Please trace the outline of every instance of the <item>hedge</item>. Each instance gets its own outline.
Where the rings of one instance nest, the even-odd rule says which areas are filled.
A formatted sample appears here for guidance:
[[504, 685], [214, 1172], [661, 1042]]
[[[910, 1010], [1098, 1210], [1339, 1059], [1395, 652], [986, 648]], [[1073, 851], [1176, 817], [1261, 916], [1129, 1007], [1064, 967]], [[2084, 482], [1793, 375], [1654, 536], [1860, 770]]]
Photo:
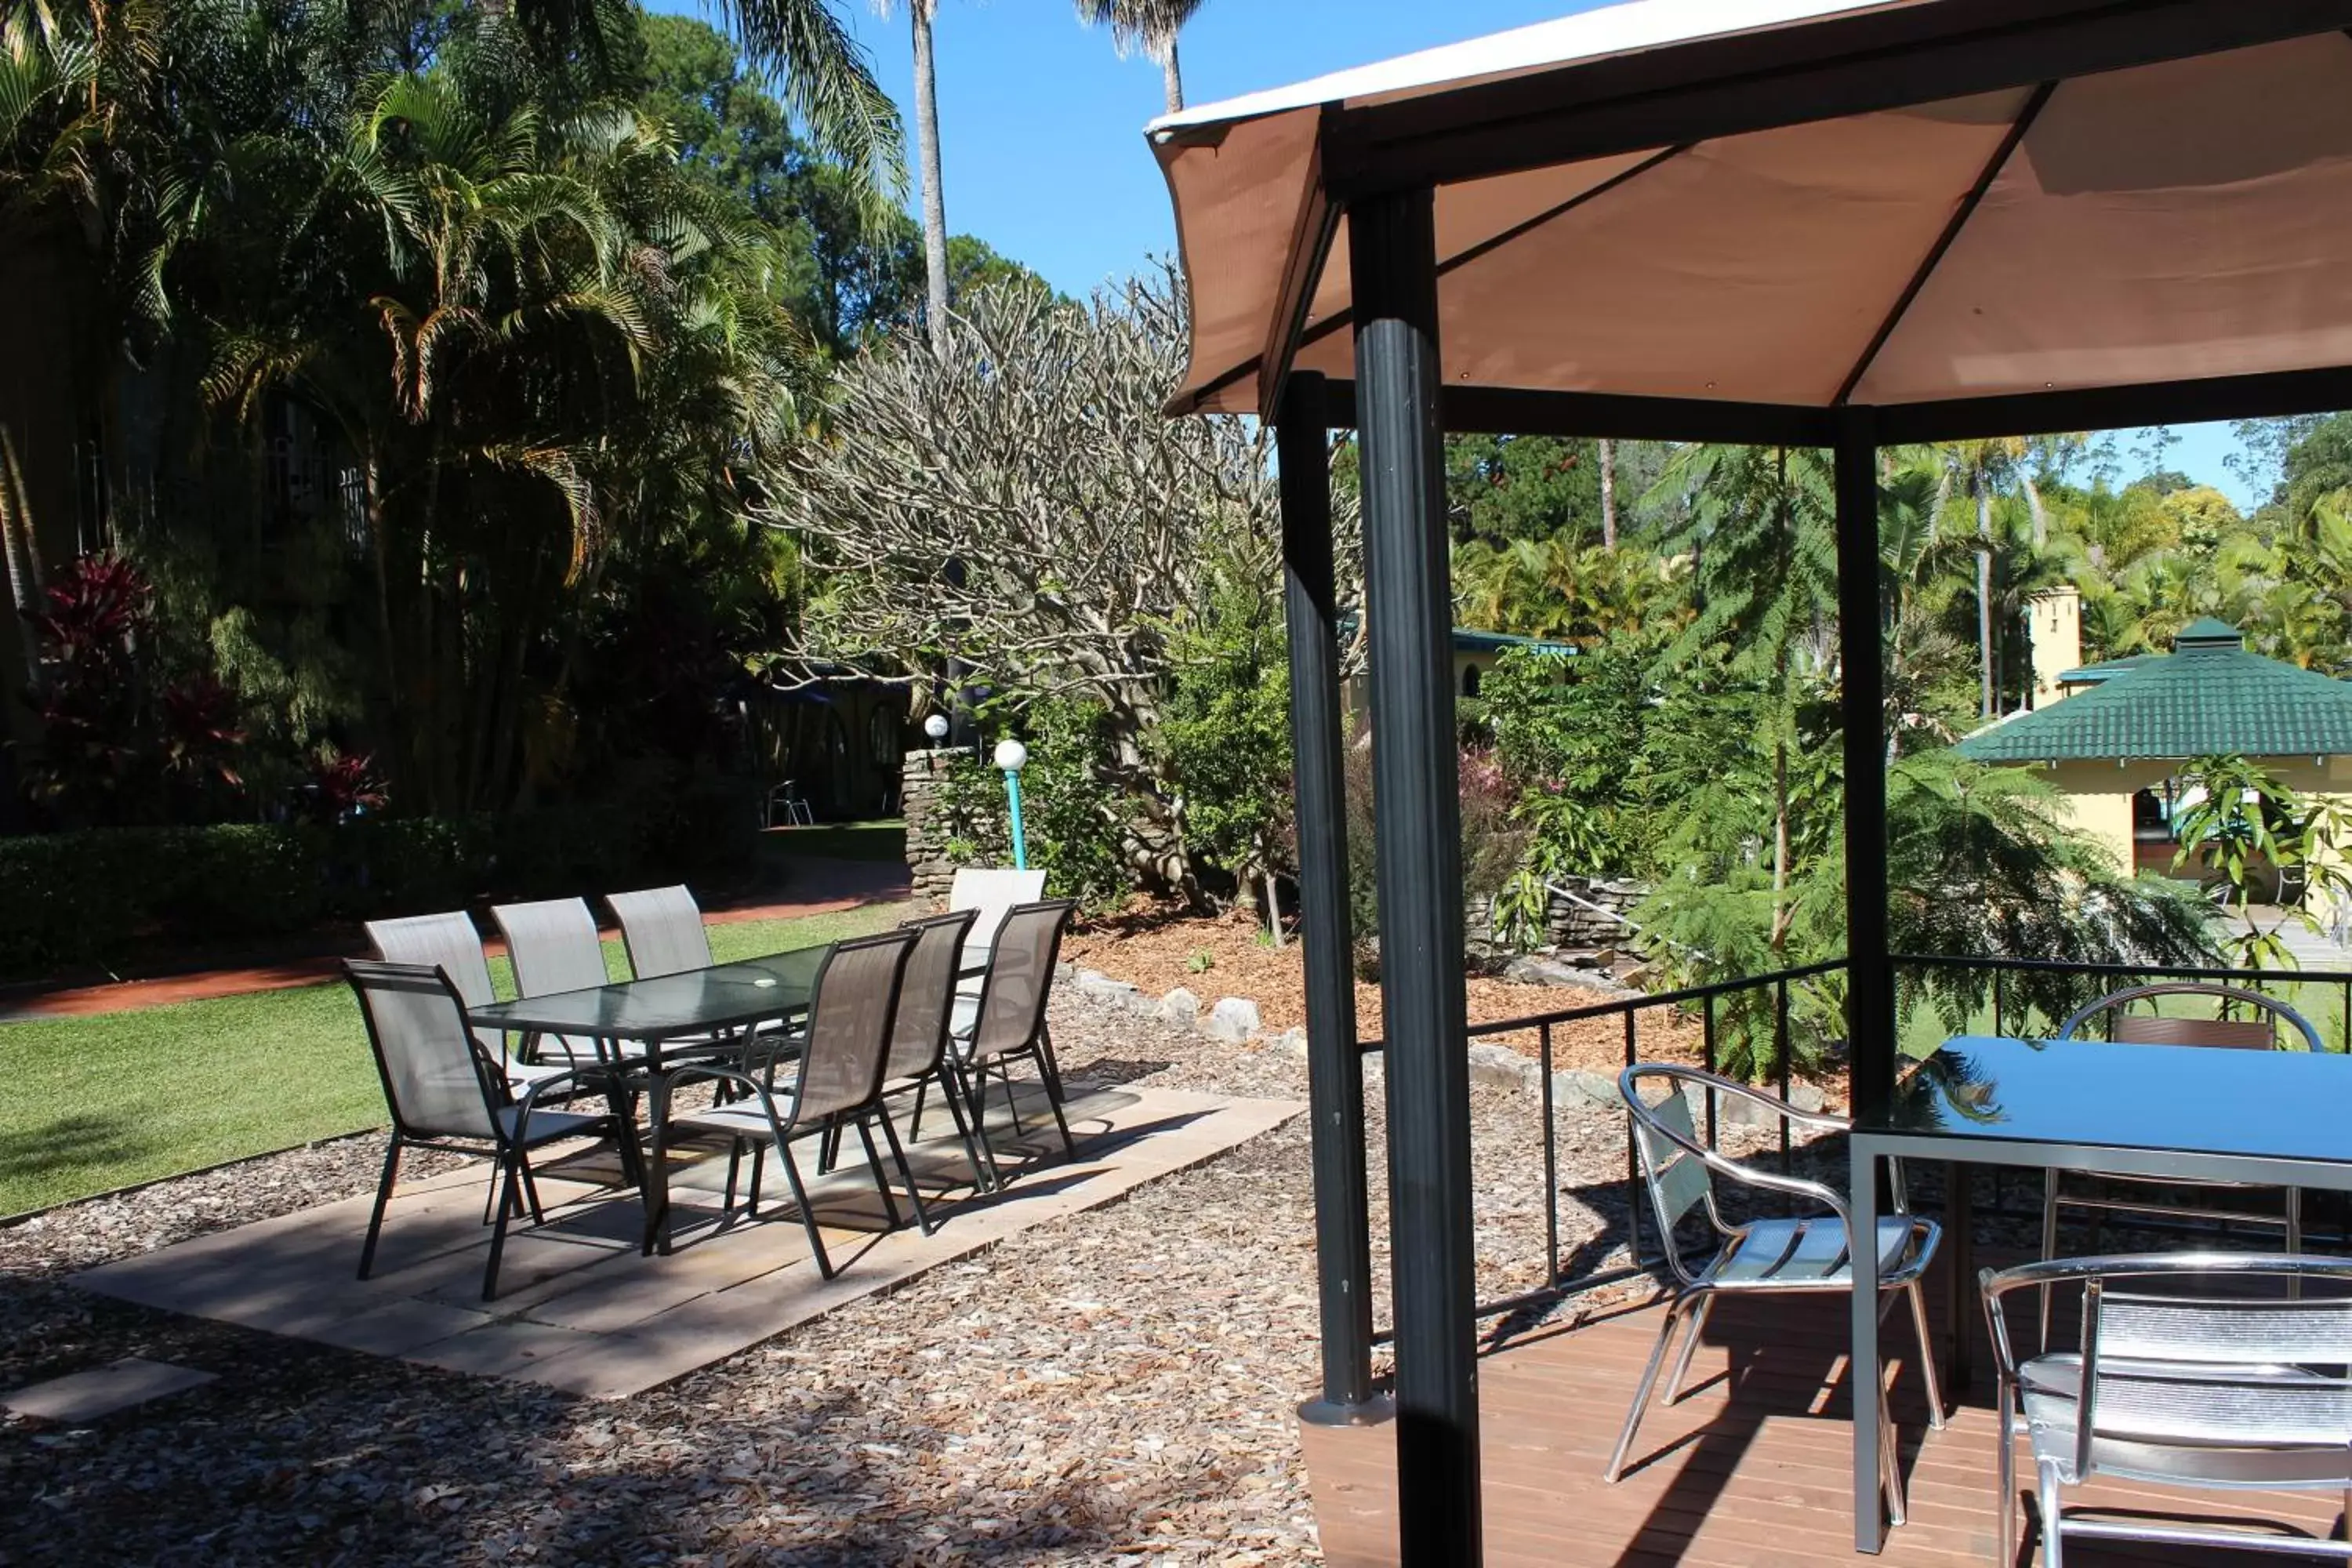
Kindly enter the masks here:
[[272, 938], [302, 932], [321, 924], [460, 908], [478, 900], [590, 895], [653, 882], [739, 876], [749, 868], [757, 844], [757, 795], [741, 781], [709, 777], [626, 799], [555, 807], [504, 818], [362, 818], [331, 827], [310, 824], [104, 828], [0, 839], [0, 979], [19, 979], [121, 964], [145, 952], [190, 942]]

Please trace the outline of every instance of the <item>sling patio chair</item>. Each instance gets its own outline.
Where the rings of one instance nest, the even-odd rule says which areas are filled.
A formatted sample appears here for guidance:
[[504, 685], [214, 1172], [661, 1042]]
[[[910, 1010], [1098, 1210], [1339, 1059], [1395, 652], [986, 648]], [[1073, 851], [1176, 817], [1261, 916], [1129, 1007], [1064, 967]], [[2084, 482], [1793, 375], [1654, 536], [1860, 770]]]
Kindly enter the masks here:
[[607, 895], [605, 901], [620, 923], [632, 972], [637, 978], [649, 978], [712, 967], [713, 959], [701, 913], [688, 887], [676, 886]]
[[[900, 990], [917, 932], [895, 931], [837, 943], [827, 955], [814, 984], [798, 1060], [798, 1079], [789, 1089], [777, 1087], [774, 1059], [761, 1072], [698, 1063], [670, 1076], [669, 1090], [698, 1079], [733, 1084], [738, 1097], [698, 1110], [673, 1112], [656, 1105], [652, 1159], [660, 1163], [669, 1142], [678, 1133], [717, 1133], [730, 1141], [729, 1168], [722, 1206], [722, 1225], [732, 1211], [742, 1152], [747, 1142], [755, 1150], [745, 1215], [757, 1217], [763, 1162], [772, 1145], [784, 1171], [822, 1277], [830, 1279], [835, 1272], [791, 1147], [792, 1141], [854, 1127], [862, 1142], [891, 1229], [903, 1224], [871, 1133], [878, 1121], [925, 1235], [934, 1228], [881, 1096]], [[647, 1244], [667, 1247], [669, 1215], [665, 1212], [648, 1216]]]
[[538, 1101], [567, 1081], [563, 1076], [535, 1079], [518, 1099], [510, 1093], [498, 1058], [483, 1047], [467, 1023], [463, 1002], [446, 973], [437, 967], [347, 960], [343, 969], [360, 1004], [392, 1120], [389, 1145], [358, 1268], [358, 1279], [369, 1279], [403, 1149], [415, 1147], [486, 1155], [494, 1162], [491, 1185], [494, 1227], [484, 1276], [482, 1299], [493, 1300], [509, 1218], [528, 1215], [534, 1223], [545, 1223], [530, 1165], [531, 1153], [557, 1142], [583, 1138], [611, 1138], [635, 1175], [632, 1131], [618, 1116], [541, 1109]]
[[[2313, 1026], [2288, 1005], [2249, 989], [2220, 984], [2172, 982], [2130, 987], [2091, 1002], [2066, 1019], [2053, 1037], [2060, 1042], [2081, 1037], [2084, 1027], [2105, 1015], [2108, 1039], [2121, 1043], [2252, 1050], [2278, 1049], [2282, 1028], [2294, 1031], [2305, 1049], [2316, 1053], [2324, 1048]], [[2091, 1215], [2090, 1250], [2098, 1249], [2101, 1216], [2112, 1213], [2257, 1226], [2283, 1230], [2286, 1253], [2302, 1251], [2301, 1191], [2188, 1178], [2150, 1178], [2100, 1173], [2045, 1172], [2041, 1256], [2046, 1260], [2058, 1256], [2061, 1210], [2084, 1209]], [[2169, 997], [2209, 1000], [2218, 1004], [2217, 1014], [2242, 1008], [2250, 1017], [2168, 1016], [2129, 1011], [2133, 1004]], [[2275, 1194], [2271, 1207], [2194, 1201], [2200, 1194]], [[2040, 1331], [2045, 1346], [2049, 1330], [2050, 1297], [2042, 1291]]]
[[[572, 898], [494, 906], [490, 912], [508, 945], [520, 996], [537, 997], [604, 986], [611, 983], [600, 936], [585, 900]], [[642, 1055], [642, 1046], [557, 1036], [527, 1038], [524, 1051], [531, 1059], [551, 1058], [567, 1065], [613, 1061]]]
[[[1675, 1402], [1716, 1300], [1724, 1294], [1852, 1294], [1851, 1217], [1844, 1198], [1824, 1184], [1749, 1168], [1706, 1146], [1697, 1136], [1686, 1088], [1748, 1100], [1792, 1126], [1843, 1131], [1845, 1119], [1804, 1111], [1744, 1084], [1692, 1068], [1639, 1062], [1620, 1074], [1620, 1092], [1632, 1119], [1643, 1180], [1675, 1285], [1659, 1332], [1604, 1476], [1610, 1483], [1618, 1480], [1677, 1327], [1688, 1318], [1688, 1331], [1667, 1382], [1665, 1402]], [[1874, 1243], [1879, 1263], [1882, 1320], [1898, 1296], [1908, 1299], [1932, 1426], [1943, 1429], [1943, 1405], [1920, 1281], [1940, 1239], [1935, 1223], [1908, 1215], [1897, 1166], [1893, 1211], [1878, 1219]], [[1829, 1213], [1804, 1217], [1756, 1218], [1733, 1226], [1718, 1209], [1714, 1176], [1738, 1184], [1810, 1201]], [[1894, 1520], [1903, 1522], [1903, 1493], [1894, 1426], [1884, 1385], [1874, 1391], [1875, 1416], [1882, 1426], [1882, 1478]], [[1712, 1255], [1696, 1268], [1675, 1244], [1676, 1227], [1696, 1213], [1704, 1216], [1716, 1242]], [[1643, 1090], [1653, 1084], [1668, 1090], [1657, 1102], [1644, 1100]], [[1864, 1397], [1855, 1391], [1854, 1419], [1864, 1419]]]
[[959, 998], [950, 1029], [951, 1050], [982, 1147], [987, 1146], [984, 1115], [987, 1076], [992, 1068], [1001, 1075], [1016, 1131], [1023, 1130], [1010, 1066], [1021, 1058], [1035, 1062], [1066, 1155], [1075, 1159], [1075, 1146], [1062, 1109], [1064, 1094], [1046, 1016], [1061, 939], [1076, 904], [1073, 900], [1022, 903], [1008, 911], [993, 940], [988, 968], [977, 997]]
[[[1046, 876], [1043, 870], [964, 867], [957, 868], [950, 886], [948, 903], [949, 912], [972, 911], [977, 917], [964, 942], [966, 967], [986, 963], [999, 930], [1013, 907], [1044, 899]], [[976, 981], [962, 986], [968, 994], [977, 994]]]
[[[2027, 1439], [2034, 1468], [2043, 1563], [2062, 1568], [2069, 1540], [2164, 1543], [2211, 1552], [2310, 1553], [2352, 1562], [2352, 1542], [2179, 1522], [2147, 1511], [2078, 1510], [2063, 1507], [2063, 1492], [2097, 1476], [2200, 1489], [2341, 1489], [2352, 1512], [2352, 1258], [2214, 1252], [2045, 1260], [1979, 1275], [1998, 1372], [2000, 1563], [2015, 1563], [2019, 1539], [2015, 1440]], [[2012, 1351], [2002, 1300], [2014, 1289], [2082, 1287], [2079, 1348], [2020, 1362]]]
[[915, 1096], [911, 1129], [919, 1135], [925, 1095], [936, 1082], [972, 1163], [975, 1187], [986, 1191], [1000, 1184], [992, 1152], [977, 1134], [979, 1117], [976, 1108], [967, 1121], [961, 1079], [947, 1066], [950, 1035], [958, 995], [958, 972], [966, 938], [978, 914], [969, 910], [904, 921], [899, 929], [915, 932], [917, 940], [907, 966], [884, 1077], [885, 1099], [911, 1090]]
[[[440, 968], [451, 982], [465, 1006], [469, 1009], [497, 1000], [478, 930], [463, 910], [365, 922], [364, 927], [380, 962]], [[504, 1029], [476, 1028], [475, 1037], [500, 1061], [502, 1074], [518, 1089], [541, 1079], [570, 1078], [569, 1066], [525, 1061], [509, 1049]]]

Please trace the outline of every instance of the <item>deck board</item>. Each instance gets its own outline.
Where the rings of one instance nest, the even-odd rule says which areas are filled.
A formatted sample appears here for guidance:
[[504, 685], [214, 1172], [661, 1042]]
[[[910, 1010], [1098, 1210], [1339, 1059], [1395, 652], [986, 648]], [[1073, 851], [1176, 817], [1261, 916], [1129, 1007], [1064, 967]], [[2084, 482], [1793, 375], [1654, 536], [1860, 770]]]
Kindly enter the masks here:
[[[1681, 1400], [1646, 1415], [1623, 1479], [1612, 1488], [1601, 1476], [1661, 1321], [1659, 1306], [1612, 1310], [1575, 1327], [1539, 1329], [1483, 1357], [1480, 1393], [1486, 1561], [1493, 1568], [1592, 1564], [1626, 1568], [1790, 1568], [1852, 1556], [1848, 1387], [1842, 1301], [1829, 1299], [1725, 1301], [1717, 1308]], [[1976, 1323], [1978, 1378], [1940, 1432], [1928, 1430], [1907, 1320], [1897, 1315], [1885, 1329], [1885, 1354], [1897, 1368], [1894, 1403], [1906, 1480], [1909, 1523], [1892, 1531], [1880, 1562], [1891, 1568], [1983, 1568], [1996, 1558], [1995, 1456], [1989, 1354]], [[1326, 1558], [1336, 1568], [1396, 1564], [1393, 1427], [1300, 1428]], [[2222, 1494], [2102, 1482], [2068, 1500], [2181, 1516], [2252, 1521], [2320, 1536], [2338, 1528], [2343, 1501], [2335, 1492]], [[2069, 1568], [2121, 1563], [2271, 1563], [2312, 1559], [2069, 1543]], [[2029, 1502], [2020, 1563], [2038, 1560]]]

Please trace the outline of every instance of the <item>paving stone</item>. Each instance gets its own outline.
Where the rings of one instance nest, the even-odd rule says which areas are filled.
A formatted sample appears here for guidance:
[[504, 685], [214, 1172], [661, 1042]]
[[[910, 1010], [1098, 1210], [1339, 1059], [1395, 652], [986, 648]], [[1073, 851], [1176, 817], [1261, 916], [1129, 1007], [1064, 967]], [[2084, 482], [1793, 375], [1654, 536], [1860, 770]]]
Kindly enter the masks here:
[[0, 1405], [19, 1415], [66, 1424], [83, 1424], [215, 1381], [215, 1373], [139, 1357], [127, 1357], [105, 1366], [27, 1385], [0, 1398]]

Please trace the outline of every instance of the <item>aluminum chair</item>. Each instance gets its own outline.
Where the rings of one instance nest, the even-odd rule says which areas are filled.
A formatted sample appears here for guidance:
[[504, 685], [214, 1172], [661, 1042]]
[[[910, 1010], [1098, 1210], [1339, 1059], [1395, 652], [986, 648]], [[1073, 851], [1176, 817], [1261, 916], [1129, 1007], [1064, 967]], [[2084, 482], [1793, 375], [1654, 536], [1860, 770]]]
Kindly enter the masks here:
[[[1728, 1294], [1852, 1293], [1851, 1219], [1843, 1196], [1822, 1184], [1746, 1167], [1703, 1145], [1696, 1133], [1685, 1087], [1748, 1100], [1793, 1125], [1841, 1131], [1851, 1125], [1841, 1117], [1804, 1112], [1750, 1087], [1696, 1069], [1645, 1062], [1624, 1068], [1618, 1084], [1633, 1122], [1643, 1180], [1676, 1287], [1604, 1477], [1613, 1484], [1619, 1478], [1677, 1328], [1686, 1317], [1690, 1327], [1667, 1383], [1665, 1402], [1674, 1403], [1717, 1298]], [[1943, 1405], [1920, 1281], [1940, 1237], [1935, 1223], [1906, 1214], [1898, 1167], [1893, 1211], [1878, 1219], [1875, 1241], [1882, 1292], [1881, 1319], [1899, 1296], [1908, 1300], [1933, 1427], [1943, 1428]], [[1717, 1204], [1713, 1177], [1818, 1203], [1831, 1217], [1757, 1218], [1736, 1226], [1726, 1221]], [[1894, 1428], [1884, 1385], [1874, 1393], [1881, 1431], [1882, 1478], [1894, 1520], [1901, 1523], [1905, 1508]], [[1696, 1213], [1703, 1215], [1717, 1243], [1711, 1257], [1695, 1268], [1674, 1241], [1678, 1225]], [[1663, 1100], [1650, 1104], [1641, 1091], [1654, 1083], [1669, 1089]], [[1855, 1419], [1862, 1419], [1865, 1405], [1860, 1390], [1854, 1395]]]
[[713, 967], [713, 959], [700, 910], [687, 886], [677, 886], [607, 895], [605, 902], [620, 923], [633, 975], [648, 978]]
[[[2028, 1439], [2035, 1471], [2044, 1564], [2061, 1568], [2069, 1539], [2158, 1542], [2200, 1549], [2321, 1554], [2352, 1562], [2352, 1542], [2156, 1522], [2150, 1514], [2066, 1510], [2063, 1492], [2096, 1476], [2205, 1489], [2342, 1489], [2352, 1520], [2352, 1259], [2254, 1254], [2189, 1254], [2047, 1260], [1979, 1275], [1999, 1373], [2000, 1563], [2014, 1563], [2019, 1537], [2015, 1438]], [[2018, 1362], [2009, 1335], [2002, 1300], [2014, 1289], [2082, 1286], [2080, 1349]]]
[[[487, 961], [473, 921], [463, 910], [366, 922], [364, 926], [379, 962], [440, 968], [449, 979], [466, 1007], [469, 1008], [497, 1000]], [[499, 1061], [506, 1081], [518, 1089], [543, 1079], [569, 1078], [570, 1067], [524, 1061], [509, 1049], [505, 1030], [477, 1027], [473, 1035]]]
[[[603, 986], [611, 983], [600, 936], [585, 900], [573, 898], [492, 907], [491, 914], [508, 945], [520, 996], [535, 997]], [[526, 1052], [535, 1058], [551, 1058], [563, 1064], [580, 1064], [643, 1056], [642, 1046], [548, 1035], [525, 1040]]]
[[1020, 904], [1008, 911], [993, 940], [988, 968], [977, 998], [959, 997], [950, 1028], [951, 1053], [984, 1149], [987, 1142], [984, 1122], [986, 1079], [992, 1066], [1001, 1073], [1016, 1131], [1023, 1130], [1009, 1066], [1023, 1058], [1035, 1062], [1066, 1156], [1075, 1159], [1075, 1147], [1062, 1107], [1065, 1097], [1046, 1017], [1060, 941], [1076, 903], [1066, 900]]
[[358, 1268], [359, 1279], [370, 1278], [384, 1214], [394, 1187], [401, 1153], [407, 1147], [448, 1150], [492, 1158], [495, 1225], [484, 1276], [482, 1299], [493, 1300], [509, 1218], [527, 1213], [535, 1224], [545, 1222], [530, 1163], [530, 1153], [558, 1141], [585, 1137], [611, 1137], [623, 1151], [625, 1163], [634, 1166], [630, 1131], [617, 1116], [539, 1109], [539, 1100], [568, 1079], [569, 1074], [533, 1080], [518, 1100], [510, 1094], [498, 1057], [483, 1047], [467, 1023], [460, 995], [444, 970], [425, 966], [345, 960], [344, 972], [359, 1000], [393, 1123], [389, 1145]]
[[[902, 1222], [871, 1133], [878, 1121], [924, 1234], [934, 1229], [893, 1124], [883, 1107], [881, 1094], [904, 973], [918, 933], [896, 931], [838, 943], [828, 953], [813, 986], [796, 1084], [787, 1089], [776, 1087], [773, 1062], [761, 1073], [698, 1063], [670, 1076], [669, 1092], [698, 1078], [735, 1086], [739, 1098], [692, 1111], [668, 1112], [656, 1107], [652, 1158], [658, 1168], [669, 1139], [677, 1131], [717, 1133], [730, 1139], [730, 1163], [721, 1217], [731, 1214], [742, 1150], [748, 1142], [756, 1148], [745, 1213], [756, 1218], [762, 1163], [772, 1145], [782, 1165], [821, 1275], [829, 1280], [835, 1273], [790, 1145], [793, 1140], [852, 1127], [858, 1132], [892, 1229]], [[649, 1217], [647, 1241], [667, 1237], [667, 1213]]]
[[[2053, 1037], [2061, 1041], [2078, 1038], [2082, 1028], [2102, 1015], [2108, 1015], [2108, 1038], [2116, 1042], [2253, 1050], [2277, 1049], [2281, 1026], [2292, 1027], [2312, 1053], [2324, 1049], [2315, 1028], [2293, 1007], [2254, 991], [2226, 985], [2174, 982], [2132, 987], [2098, 999], [2069, 1016]], [[2283, 1192], [2276, 1188], [2192, 1178], [2160, 1178], [2051, 1170], [2045, 1173], [2041, 1255], [2045, 1261], [2058, 1256], [2061, 1209], [2084, 1209], [2092, 1215], [2091, 1247], [2097, 1247], [2101, 1215], [2124, 1212], [2170, 1218], [2243, 1223], [2283, 1229], [2286, 1252], [2301, 1252], [2301, 1193], [2284, 1188], [2276, 1207], [2251, 1208], [2166, 1200], [2182, 1192]], [[2190, 996], [2243, 1007], [2255, 1016], [2243, 1019], [2169, 1016], [2129, 1012], [2133, 1003], [2168, 996]], [[2047, 1344], [2050, 1308], [2048, 1291], [2043, 1291], [2041, 1313], [2042, 1343]]]

